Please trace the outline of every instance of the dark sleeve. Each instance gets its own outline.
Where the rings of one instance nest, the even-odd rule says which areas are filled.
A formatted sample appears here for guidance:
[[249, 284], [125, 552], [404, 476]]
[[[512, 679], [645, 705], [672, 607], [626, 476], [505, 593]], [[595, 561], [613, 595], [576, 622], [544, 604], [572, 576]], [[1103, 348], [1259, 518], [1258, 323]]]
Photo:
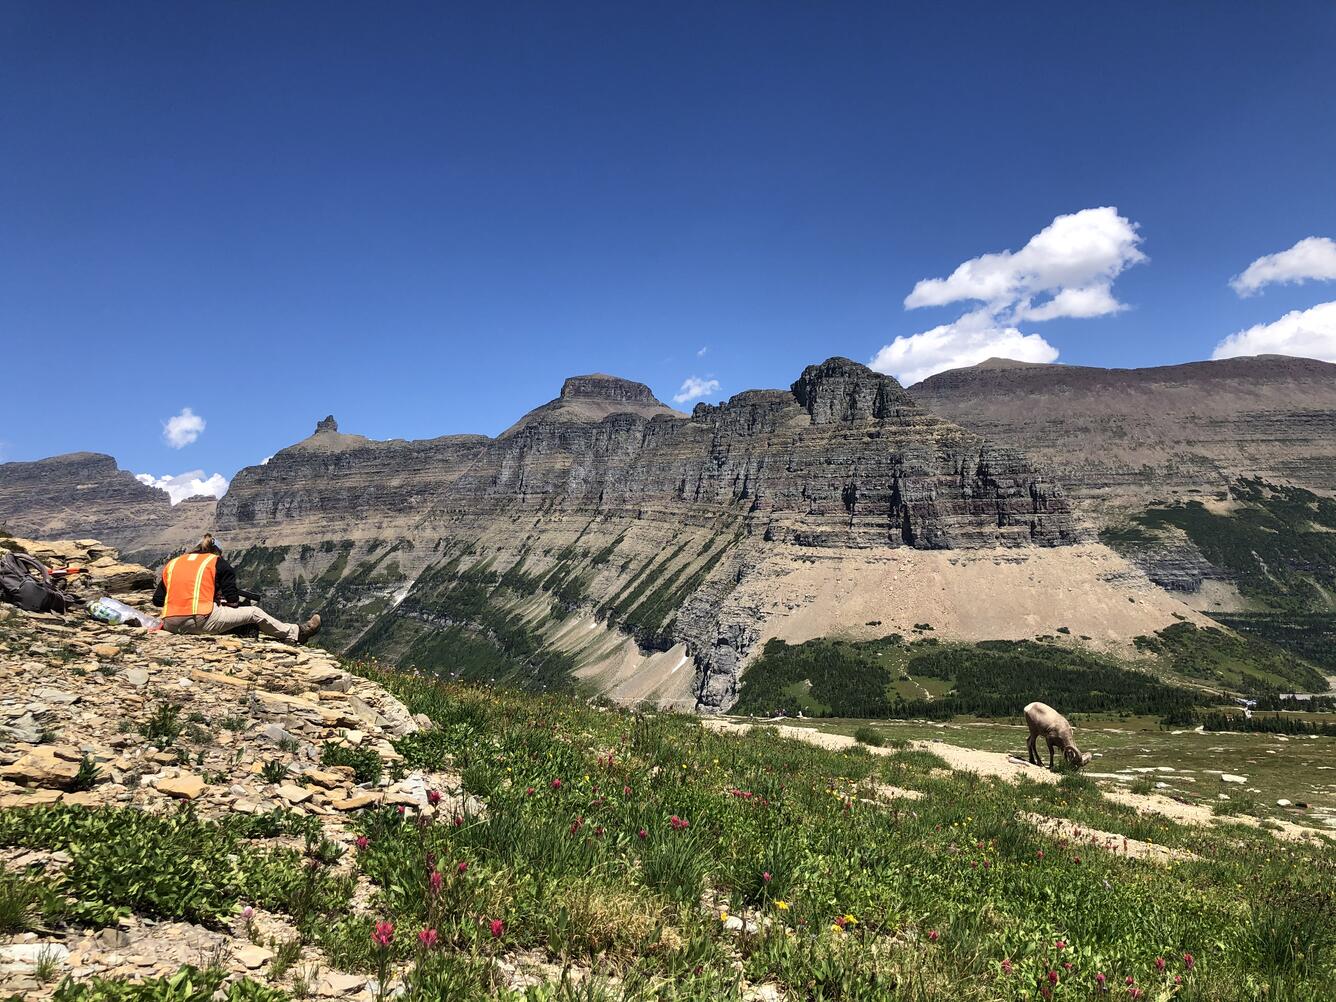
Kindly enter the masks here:
[[152, 604], [160, 607], [164, 605], [166, 596], [165, 585], [161, 571], [158, 572], [157, 584], [152, 599]]
[[235, 572], [231, 565], [224, 559], [219, 557], [215, 574], [215, 589], [217, 593], [225, 601], [232, 604], [238, 603], [240, 599], [237, 586]]

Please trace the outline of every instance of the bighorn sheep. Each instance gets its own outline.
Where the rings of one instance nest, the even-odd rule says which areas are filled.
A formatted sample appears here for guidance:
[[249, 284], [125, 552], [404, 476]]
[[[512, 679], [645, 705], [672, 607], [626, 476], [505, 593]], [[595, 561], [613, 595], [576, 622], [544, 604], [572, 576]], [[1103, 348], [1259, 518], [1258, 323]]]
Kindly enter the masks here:
[[1029, 761], [1033, 764], [1042, 766], [1042, 760], [1037, 751], [1037, 742], [1041, 736], [1046, 740], [1050, 756], [1049, 769], [1053, 768], [1055, 747], [1061, 748], [1065, 759], [1074, 767], [1079, 768], [1089, 763], [1092, 757], [1091, 753], [1082, 753], [1074, 743], [1072, 726], [1067, 719], [1051, 707], [1041, 702], [1033, 702], [1024, 707], [1023, 713], [1029, 729], [1028, 747]]

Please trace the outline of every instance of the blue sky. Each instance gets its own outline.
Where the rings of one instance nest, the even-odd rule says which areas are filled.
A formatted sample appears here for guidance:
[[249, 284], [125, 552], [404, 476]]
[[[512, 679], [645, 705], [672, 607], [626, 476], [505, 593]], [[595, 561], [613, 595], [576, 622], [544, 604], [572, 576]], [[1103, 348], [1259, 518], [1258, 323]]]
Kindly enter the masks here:
[[[489, 5], [7, 3], [0, 7], [0, 317], [8, 412], [35, 418], [0, 423], [0, 459], [29, 459], [82, 448], [113, 453], [125, 468], [161, 476], [197, 469], [226, 476], [305, 436], [330, 411], [345, 429], [380, 438], [500, 431], [578, 372], [605, 371], [642, 380], [668, 401], [694, 376], [716, 401], [745, 388], [788, 385], [804, 365], [838, 354], [919, 373], [962, 347], [998, 344], [1069, 363], [1129, 366], [1207, 358], [1229, 336], [1261, 324], [1241, 350], [1293, 346], [1336, 359], [1336, 318], [1308, 311], [1336, 299], [1325, 243], [1273, 263], [1272, 281], [1240, 295], [1228, 283], [1257, 259], [1336, 232], [1336, 3], [1203, 2], [895, 5], [880, 3], [508, 3]], [[205, 427], [180, 448], [167, 441], [164, 424], [188, 407]], [[970, 275], [1001, 283], [982, 300]], [[942, 284], [965, 261], [1000, 252]]]

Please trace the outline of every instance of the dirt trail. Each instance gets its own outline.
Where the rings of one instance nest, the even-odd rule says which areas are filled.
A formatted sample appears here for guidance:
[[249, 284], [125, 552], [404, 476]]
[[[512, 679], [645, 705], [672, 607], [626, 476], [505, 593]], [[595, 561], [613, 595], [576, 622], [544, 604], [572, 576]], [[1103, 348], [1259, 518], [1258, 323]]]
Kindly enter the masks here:
[[[1030, 765], [1005, 754], [972, 749], [934, 740], [909, 742], [908, 747], [933, 753], [945, 761], [951, 769], [996, 777], [1015, 783], [1024, 776], [1036, 782], [1057, 783], [1060, 777], [1058, 773]], [[1204, 826], [1230, 821], [1261, 829], [1260, 820], [1244, 815], [1223, 819], [1216, 816], [1207, 805], [1187, 803], [1157, 795], [1143, 795], [1117, 789], [1101, 791], [1109, 800], [1131, 807], [1142, 813], [1154, 813], [1180, 823]], [[782, 736], [833, 750], [842, 750], [858, 745], [873, 754], [892, 755], [898, 749], [861, 745], [852, 737], [798, 726], [749, 722], [723, 717], [706, 717], [701, 720], [704, 727], [720, 733], [745, 733], [757, 726], [771, 727]], [[1265, 829], [1281, 839], [1300, 841], [1333, 837], [1326, 833], [1284, 821], [1271, 821]]]

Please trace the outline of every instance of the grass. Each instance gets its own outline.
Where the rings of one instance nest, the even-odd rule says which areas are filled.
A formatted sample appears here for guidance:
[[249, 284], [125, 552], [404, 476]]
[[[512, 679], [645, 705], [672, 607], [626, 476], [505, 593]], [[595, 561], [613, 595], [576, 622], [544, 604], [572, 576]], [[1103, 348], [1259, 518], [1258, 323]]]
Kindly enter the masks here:
[[[96, 924], [93, 905], [214, 924], [227, 920], [242, 899], [285, 913], [331, 968], [371, 973], [386, 963], [405, 981], [404, 999], [619, 1000], [623, 1002], [741, 1000], [745, 985], [774, 984], [787, 999], [1016, 1001], [1036, 999], [1054, 971], [1062, 997], [1092, 998], [1100, 971], [1120, 989], [1128, 976], [1151, 997], [1203, 1002], [1266, 999], [1311, 1002], [1336, 996], [1336, 860], [1329, 848], [1275, 842], [1268, 833], [1241, 827], [1185, 828], [1108, 801], [1087, 775], [1065, 775], [1059, 784], [1007, 783], [944, 770], [940, 757], [898, 744], [923, 725], [825, 721], [885, 738], [890, 750], [827, 751], [762, 728], [744, 736], [715, 734], [687, 715], [611, 711], [564, 694], [535, 695], [450, 684], [365, 665], [357, 667], [433, 720], [434, 729], [395, 742], [410, 768], [439, 768], [447, 761], [486, 808], [454, 818], [375, 809], [349, 819], [363, 842], [347, 861], [373, 888], [363, 907], [350, 908], [350, 883], [299, 852], [263, 850], [250, 836], [308, 823], [285, 815], [216, 825], [183, 812], [160, 819], [127, 811], [48, 808], [0, 813], [0, 844], [68, 850], [75, 861], [62, 876], [81, 922]], [[1026, 811], [1067, 818], [1092, 828], [1193, 851], [1191, 861], [1157, 867], [1041, 835], [1018, 816]], [[551, 963], [545, 984], [514, 994], [499, 983], [491, 959], [499, 954]], [[117, 995], [132, 990], [98, 982], [98, 995], [67, 985], [66, 1000], [208, 997], [196, 994]], [[922, 800], [880, 802], [878, 784], [918, 790]], [[376, 922], [393, 923], [383, 948], [370, 939]], [[430, 948], [417, 939], [426, 928], [435, 931]]]

